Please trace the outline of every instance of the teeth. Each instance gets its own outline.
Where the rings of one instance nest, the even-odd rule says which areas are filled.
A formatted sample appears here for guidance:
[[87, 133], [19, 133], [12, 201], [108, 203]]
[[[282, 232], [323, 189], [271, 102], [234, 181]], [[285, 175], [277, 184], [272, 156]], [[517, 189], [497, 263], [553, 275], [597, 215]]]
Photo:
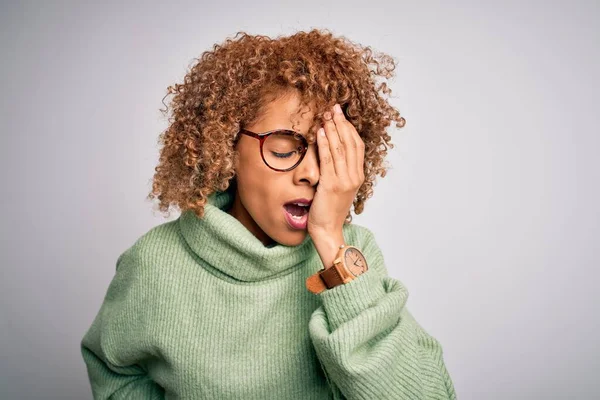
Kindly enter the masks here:
[[309, 205], [306, 203], [292, 203], [299, 206], [307, 207]]

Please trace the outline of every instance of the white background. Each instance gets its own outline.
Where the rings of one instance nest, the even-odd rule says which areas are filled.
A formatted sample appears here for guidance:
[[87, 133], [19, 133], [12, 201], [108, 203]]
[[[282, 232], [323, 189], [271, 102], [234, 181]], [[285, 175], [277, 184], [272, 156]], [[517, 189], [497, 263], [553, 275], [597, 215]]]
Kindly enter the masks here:
[[374, 230], [391, 275], [401, 280], [411, 293], [407, 304], [421, 325], [442, 343], [445, 361], [460, 399], [590, 399], [598, 393], [599, 352], [597, 339], [600, 317], [597, 304], [600, 224], [599, 99], [600, 6], [598, 2], [445, 2], [385, 1], [381, 2], [315, 1], [284, 2], [227, 0], [207, 3], [139, 2], [132, 3], [18, 2], [0, 5], [0, 108], [2, 196], [0, 306], [0, 398], [5, 399], [78, 399], [92, 398], [79, 344], [99, 308], [114, 271], [117, 256], [153, 226], [166, 222], [145, 199], [158, 157], [158, 136], [168, 123], [159, 112], [167, 86], [180, 81], [197, 56], [239, 31], [276, 36], [321, 27], [394, 57], [398, 63], [391, 100], [408, 122], [404, 129], [389, 128], [396, 148], [390, 151], [388, 177], [379, 180], [363, 214], [353, 221]]

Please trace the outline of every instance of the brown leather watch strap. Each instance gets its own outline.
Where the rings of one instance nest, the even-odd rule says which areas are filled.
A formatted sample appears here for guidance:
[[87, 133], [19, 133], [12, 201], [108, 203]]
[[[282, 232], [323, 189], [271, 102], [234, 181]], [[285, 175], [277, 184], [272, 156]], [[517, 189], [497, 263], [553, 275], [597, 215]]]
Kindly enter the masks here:
[[[341, 245], [337, 255], [331, 267], [322, 269], [310, 276], [306, 280], [306, 286], [308, 290], [316, 294], [320, 293], [325, 290], [333, 288], [340, 285], [348, 283], [353, 280], [358, 276], [367, 271], [368, 267], [367, 263], [361, 251], [354, 246], [348, 245]], [[352, 269], [347, 269], [344, 263], [346, 251], [350, 252], [354, 262], [351, 266]], [[355, 262], [362, 258], [362, 265]]]
[[324, 282], [325, 286], [329, 289], [336, 286], [343, 284], [344, 282], [338, 271], [338, 264], [326, 269], [320, 273], [321, 278]]
[[327, 289], [326, 285], [325, 284], [318, 273], [315, 273], [307, 278], [306, 283], [306, 285], [307, 289], [313, 293], [318, 294]]
[[312, 292], [317, 294], [327, 289], [343, 284], [344, 282], [337, 269], [337, 264], [329, 268], [320, 270], [316, 273], [308, 277], [306, 281], [306, 288]]

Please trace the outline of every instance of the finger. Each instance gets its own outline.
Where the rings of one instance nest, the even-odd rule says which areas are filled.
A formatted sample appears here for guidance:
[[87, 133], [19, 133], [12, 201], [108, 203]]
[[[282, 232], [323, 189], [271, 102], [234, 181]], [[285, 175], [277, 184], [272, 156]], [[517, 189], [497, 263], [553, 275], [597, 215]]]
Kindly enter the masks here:
[[338, 177], [345, 180], [348, 176], [348, 172], [346, 163], [344, 146], [340, 141], [340, 140], [333, 117], [330, 112], [325, 112], [325, 120], [324, 127], [329, 144], [329, 148], [333, 161], [335, 172]]
[[365, 167], [364, 162], [365, 150], [366, 146], [364, 140], [360, 135], [352, 123], [346, 119], [344, 114], [342, 113], [346, 122], [345, 125], [349, 127], [349, 130], [345, 132], [350, 132], [353, 139], [352, 139], [356, 145], [356, 169], [361, 182], [364, 182], [365, 176]]
[[364, 163], [365, 145], [363, 139], [357, 134], [358, 140], [357, 145], [358, 151], [357, 164], [359, 171], [359, 177], [362, 183], [363, 182], [364, 182], [365, 177], [364, 168]]
[[317, 143], [319, 156], [319, 160], [320, 173], [321, 177], [325, 177], [329, 179], [334, 179], [336, 174], [333, 163], [333, 159], [330, 151], [329, 144], [324, 128], [320, 128], [317, 133]]
[[333, 107], [334, 113], [333, 119], [336, 126], [339, 137], [344, 147], [346, 162], [346, 167], [348, 172], [348, 176], [351, 181], [355, 183], [359, 180], [360, 173], [357, 162], [357, 145], [354, 133], [355, 129], [349, 121], [347, 121], [343, 113], [339, 104], [337, 104]]
[[365, 148], [365, 144], [364, 140], [360, 135], [356, 129], [353, 129], [355, 144], [356, 142], [357, 154], [357, 166], [359, 174], [360, 181], [364, 183], [365, 175], [364, 171], [365, 167], [364, 164]]

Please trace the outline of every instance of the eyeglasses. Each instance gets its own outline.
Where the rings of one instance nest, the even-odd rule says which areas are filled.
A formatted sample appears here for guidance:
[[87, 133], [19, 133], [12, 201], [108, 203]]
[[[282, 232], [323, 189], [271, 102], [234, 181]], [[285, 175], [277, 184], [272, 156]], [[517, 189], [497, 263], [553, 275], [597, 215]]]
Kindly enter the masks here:
[[242, 128], [238, 133], [254, 137], [260, 141], [260, 154], [265, 164], [270, 168], [276, 171], [284, 172], [289, 171], [297, 167], [303, 159], [308, 149], [308, 143], [305, 137], [299, 133], [291, 130], [274, 130], [258, 134]]

